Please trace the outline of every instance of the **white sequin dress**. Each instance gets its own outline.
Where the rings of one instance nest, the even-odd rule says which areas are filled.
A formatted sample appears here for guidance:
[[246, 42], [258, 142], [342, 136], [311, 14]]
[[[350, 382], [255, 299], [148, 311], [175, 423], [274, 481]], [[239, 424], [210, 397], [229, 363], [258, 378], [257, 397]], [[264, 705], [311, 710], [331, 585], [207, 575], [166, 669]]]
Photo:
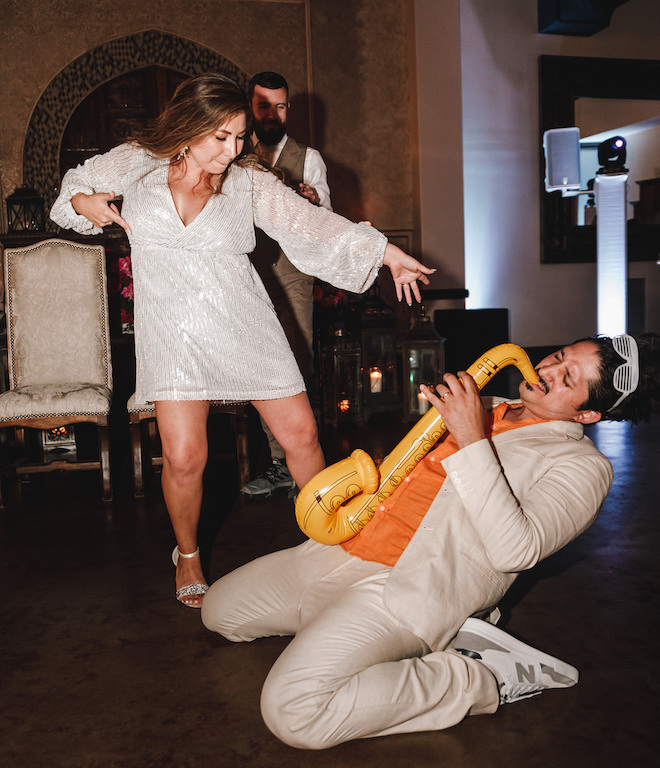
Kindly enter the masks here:
[[306, 201], [268, 172], [232, 166], [220, 194], [212, 196], [196, 219], [186, 227], [179, 218], [168, 184], [168, 161], [157, 159], [144, 150], [126, 143], [67, 172], [50, 217], [59, 225], [87, 235], [102, 231], [74, 211], [69, 199], [76, 193], [111, 192], [123, 196], [122, 215], [129, 224], [135, 299], [136, 396], [141, 403], [163, 400], [217, 400], [229, 402], [286, 397], [304, 391], [304, 382], [266, 291], [248, 256], [255, 246], [255, 225], [279, 242], [290, 260], [301, 270], [354, 293], [368, 289], [381, 266], [387, 239], [373, 228], [352, 222]]

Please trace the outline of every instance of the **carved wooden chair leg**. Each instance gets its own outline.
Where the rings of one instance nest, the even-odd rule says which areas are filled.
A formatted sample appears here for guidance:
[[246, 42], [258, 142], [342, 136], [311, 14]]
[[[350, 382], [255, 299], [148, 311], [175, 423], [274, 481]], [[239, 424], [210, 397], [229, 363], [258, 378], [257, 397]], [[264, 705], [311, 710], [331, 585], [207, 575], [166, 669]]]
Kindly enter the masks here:
[[246, 416], [233, 416], [233, 424], [236, 438], [237, 460], [240, 487], [242, 488], [250, 479], [249, 453], [248, 444], [248, 420]]
[[111, 501], [113, 496], [111, 476], [109, 427], [109, 425], [98, 425], [99, 454], [102, 483], [102, 497], [103, 501]]
[[4, 511], [5, 507], [4, 500], [3, 485], [4, 487], [4, 469], [0, 460], [0, 511]]
[[138, 416], [137, 420], [131, 420], [130, 425], [130, 431], [133, 471], [133, 485], [134, 495], [137, 499], [145, 497], [144, 484], [144, 480], [145, 470], [143, 457], [142, 438], [142, 427]]

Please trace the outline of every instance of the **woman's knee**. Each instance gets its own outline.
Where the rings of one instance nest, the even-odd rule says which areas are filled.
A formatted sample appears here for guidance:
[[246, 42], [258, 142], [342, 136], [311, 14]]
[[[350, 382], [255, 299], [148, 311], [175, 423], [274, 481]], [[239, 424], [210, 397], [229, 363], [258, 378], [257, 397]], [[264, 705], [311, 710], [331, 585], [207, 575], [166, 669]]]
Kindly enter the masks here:
[[179, 441], [163, 445], [163, 459], [164, 465], [173, 476], [181, 478], [190, 477], [197, 477], [203, 474], [208, 458], [208, 450], [205, 442], [201, 444], [189, 441]]
[[263, 402], [256, 404], [262, 416], [280, 444], [287, 453], [294, 451], [308, 451], [314, 448], [318, 443], [318, 432], [316, 422], [308, 399], [305, 392], [290, 398], [284, 398], [273, 403]]
[[318, 431], [316, 422], [310, 412], [310, 418], [302, 418], [291, 424], [286, 432], [279, 441], [288, 457], [298, 453], [307, 456], [319, 447]]
[[188, 476], [198, 477], [203, 473], [208, 457], [207, 431], [208, 405], [206, 401], [179, 402], [175, 401], [161, 401], [156, 403], [156, 417], [162, 446], [164, 470], [179, 482], [185, 482]]

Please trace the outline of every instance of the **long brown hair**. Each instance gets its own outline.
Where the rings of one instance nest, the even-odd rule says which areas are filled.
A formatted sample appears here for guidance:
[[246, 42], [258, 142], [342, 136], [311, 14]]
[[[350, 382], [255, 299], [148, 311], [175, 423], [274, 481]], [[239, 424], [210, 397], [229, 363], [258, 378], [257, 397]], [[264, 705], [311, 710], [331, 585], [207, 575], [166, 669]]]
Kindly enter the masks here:
[[[246, 93], [236, 82], [220, 74], [206, 73], [191, 78], [181, 83], [158, 117], [144, 130], [132, 136], [130, 140], [162, 159], [168, 158], [172, 164], [185, 162], [184, 147], [212, 133], [221, 124], [240, 114], [244, 114], [246, 118], [247, 135], [242, 153], [233, 162], [238, 165], [252, 164], [252, 160], [245, 158], [251, 151], [250, 133], [251, 113]], [[220, 177], [214, 191], [219, 192], [229, 167]]]

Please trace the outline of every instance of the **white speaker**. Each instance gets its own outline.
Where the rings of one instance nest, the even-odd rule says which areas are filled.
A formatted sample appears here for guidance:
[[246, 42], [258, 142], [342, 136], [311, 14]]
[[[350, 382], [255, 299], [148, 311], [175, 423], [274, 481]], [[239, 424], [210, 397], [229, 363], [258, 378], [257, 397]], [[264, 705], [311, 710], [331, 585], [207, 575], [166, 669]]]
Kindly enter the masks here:
[[564, 128], [550, 129], [544, 133], [543, 142], [546, 164], [545, 189], [549, 192], [557, 190], [567, 191], [580, 189], [580, 139], [579, 128], [575, 127]]

